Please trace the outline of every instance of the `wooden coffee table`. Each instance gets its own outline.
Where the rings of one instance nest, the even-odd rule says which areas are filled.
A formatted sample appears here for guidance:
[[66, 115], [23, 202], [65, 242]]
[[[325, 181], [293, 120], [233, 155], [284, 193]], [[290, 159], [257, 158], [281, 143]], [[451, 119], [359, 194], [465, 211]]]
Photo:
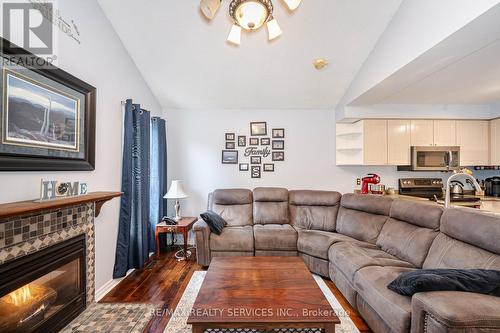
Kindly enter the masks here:
[[213, 258], [187, 323], [193, 325], [193, 333], [215, 332], [214, 329], [255, 329], [264, 332], [271, 329], [280, 328], [309, 328], [321, 329], [326, 333], [334, 333], [336, 324], [341, 323], [332, 308], [304, 263], [299, 257], [229, 257], [225, 258]]

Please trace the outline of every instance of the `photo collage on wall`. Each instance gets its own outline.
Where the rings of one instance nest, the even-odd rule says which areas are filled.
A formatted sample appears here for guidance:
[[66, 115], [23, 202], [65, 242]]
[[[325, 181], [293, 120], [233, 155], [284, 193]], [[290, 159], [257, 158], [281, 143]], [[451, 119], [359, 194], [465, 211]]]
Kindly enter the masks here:
[[281, 128], [274, 128], [268, 133], [267, 122], [250, 122], [250, 135], [238, 135], [235, 133], [225, 133], [225, 148], [222, 152], [222, 164], [234, 164], [239, 166], [239, 171], [244, 172], [250, 172], [251, 178], [261, 178], [263, 173], [274, 172], [276, 162], [283, 162], [285, 159], [285, 129]]

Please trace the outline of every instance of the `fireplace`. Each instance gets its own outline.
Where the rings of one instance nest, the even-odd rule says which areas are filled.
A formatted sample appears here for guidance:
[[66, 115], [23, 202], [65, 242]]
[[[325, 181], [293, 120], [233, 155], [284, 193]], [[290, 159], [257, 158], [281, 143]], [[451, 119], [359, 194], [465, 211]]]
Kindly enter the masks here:
[[36, 332], [58, 332], [86, 308], [86, 235], [83, 234], [34, 253], [6, 263], [0, 266], [0, 332], [5, 333]]

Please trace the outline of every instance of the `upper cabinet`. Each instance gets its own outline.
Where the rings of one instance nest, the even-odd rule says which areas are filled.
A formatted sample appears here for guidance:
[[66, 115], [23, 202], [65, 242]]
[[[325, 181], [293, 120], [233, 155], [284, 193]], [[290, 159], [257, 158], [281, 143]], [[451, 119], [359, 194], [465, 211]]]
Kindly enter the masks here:
[[489, 165], [490, 156], [489, 143], [490, 145], [489, 126], [489, 121], [458, 120], [460, 121], [456, 121], [456, 130], [457, 146], [460, 146], [460, 160], [462, 166], [478, 166]]
[[410, 157], [411, 135], [411, 121], [407, 120], [388, 120], [387, 122], [388, 150], [388, 164], [397, 166], [410, 165], [411, 163]]
[[433, 120], [411, 120], [411, 146], [434, 146], [434, 133]]
[[387, 120], [364, 120], [364, 165], [387, 165], [388, 150], [387, 129]]
[[457, 146], [456, 135], [456, 120], [434, 120], [433, 123], [434, 145], [437, 146]]
[[500, 119], [495, 119], [497, 120], [492, 120], [490, 123], [491, 134], [490, 140], [491, 158], [491, 162], [490, 160], [491, 165], [493, 165], [500, 166]]
[[364, 120], [349, 124], [339, 123], [336, 127], [336, 165], [387, 165], [387, 120]]

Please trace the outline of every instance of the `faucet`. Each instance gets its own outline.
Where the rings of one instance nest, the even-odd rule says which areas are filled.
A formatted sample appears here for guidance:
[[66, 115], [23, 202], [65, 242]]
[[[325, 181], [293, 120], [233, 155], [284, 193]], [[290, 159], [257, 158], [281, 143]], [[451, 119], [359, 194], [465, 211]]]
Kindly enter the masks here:
[[445, 206], [445, 208], [449, 208], [451, 200], [450, 185], [452, 181], [461, 176], [462, 176], [468, 180], [472, 184], [476, 191], [481, 191], [481, 188], [479, 184], [476, 179], [472, 176], [466, 173], [456, 173], [449, 177], [449, 178], [446, 185]]

